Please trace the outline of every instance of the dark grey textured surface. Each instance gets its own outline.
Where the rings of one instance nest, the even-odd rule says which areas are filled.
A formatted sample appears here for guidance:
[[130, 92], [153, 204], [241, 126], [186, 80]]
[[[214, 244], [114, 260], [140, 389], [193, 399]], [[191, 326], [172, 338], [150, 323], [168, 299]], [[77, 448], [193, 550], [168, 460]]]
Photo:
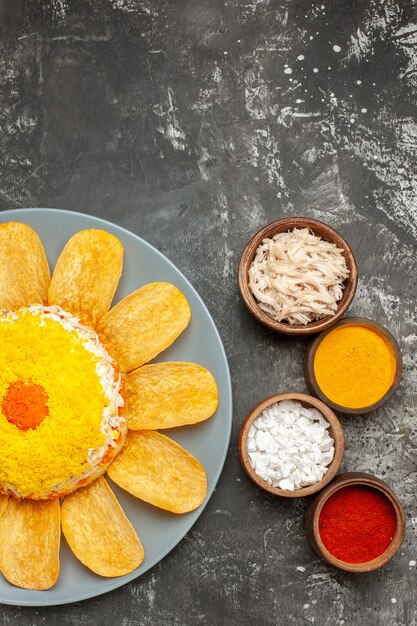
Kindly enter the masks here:
[[[416, 625], [417, 516], [415, 494], [417, 450], [416, 423], [416, 329], [417, 137], [415, 92], [417, 71], [417, 7], [412, 0], [265, 1], [62, 0], [46, 1], [0, 0], [0, 113], [1, 207], [50, 206], [79, 210], [109, 219], [138, 233], [160, 249], [187, 275], [205, 300], [218, 325], [230, 362], [234, 386], [235, 416], [230, 453], [219, 486], [203, 515], [184, 541], [150, 573], [111, 594], [75, 605], [39, 610], [0, 606], [0, 622], [20, 626], [47, 624], [160, 625], [229, 624]], [[237, 292], [235, 271], [241, 249], [254, 230], [278, 217], [299, 214], [322, 219], [341, 231], [353, 247], [360, 268], [360, 285], [351, 312], [379, 320], [396, 335], [403, 351], [405, 370], [402, 388], [384, 409], [362, 418], [343, 418], [347, 442], [344, 469], [370, 471], [388, 480], [403, 501], [407, 516], [407, 535], [400, 554], [385, 568], [365, 576], [354, 576], [331, 569], [311, 552], [303, 532], [305, 502], [282, 502], [259, 491], [243, 475], [236, 453], [236, 438], [242, 418], [255, 402], [274, 391], [305, 390], [301, 364], [307, 341], [274, 335], [260, 327], [246, 312]]]

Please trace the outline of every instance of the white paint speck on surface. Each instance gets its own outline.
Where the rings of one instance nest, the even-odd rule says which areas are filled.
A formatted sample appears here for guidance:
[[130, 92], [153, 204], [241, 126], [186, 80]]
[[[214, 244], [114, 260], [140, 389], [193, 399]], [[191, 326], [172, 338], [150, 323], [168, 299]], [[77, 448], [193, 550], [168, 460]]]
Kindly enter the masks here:
[[362, 113], [366, 113], [367, 112], [367, 108], [362, 108], [361, 111]]
[[[121, 11], [128, 13], [132, 13], [138, 10], [138, 4], [133, 0], [110, 0], [112, 7]], [[145, 9], [141, 9], [146, 13], [150, 13], [150, 11]]]
[[297, 58], [297, 60], [301, 61], [305, 59], [305, 56], [302, 54], [300, 54]]
[[216, 65], [213, 71], [212, 77], [214, 82], [218, 84], [222, 81], [222, 71], [220, 67]]
[[235, 264], [233, 261], [234, 257], [234, 250], [230, 249], [227, 242], [225, 242], [223, 248], [223, 278], [227, 278], [233, 275]]
[[357, 80], [356, 83], [357, 85], [361, 85], [362, 83], [362, 81], [361, 80]]
[[302, 566], [297, 566], [297, 571], [301, 572], [305, 572], [306, 570], [306, 568]]
[[160, 125], [156, 130], [160, 133], [169, 141], [175, 150], [185, 150], [186, 146], [186, 136], [179, 122], [178, 109], [175, 96], [173, 91], [169, 86], [167, 94], [167, 103], [154, 107], [154, 112], [161, 118]]
[[313, 68], [313, 72], [316, 73], [318, 73], [319, 69], [318, 71], [318, 68]]
[[210, 177], [210, 171], [207, 165], [210, 159], [210, 156], [207, 149], [203, 146], [201, 150], [201, 154], [199, 155], [198, 164], [199, 169], [202, 181], [208, 181]]
[[410, 559], [409, 564], [410, 569], [411, 567], [415, 567], [416, 566], [416, 562], [415, 560], [411, 560]]
[[334, 52], [338, 53], [341, 52], [341, 48], [340, 46], [335, 44], [334, 46], [333, 44], [333, 48]]
[[288, 67], [284, 69], [284, 73], [287, 74], [292, 74], [292, 71], [294, 71], [290, 68]]
[[357, 27], [356, 33], [351, 33], [351, 43], [350, 41], [348, 56], [355, 56], [357, 60], [365, 59], [365, 63], [367, 61], [366, 56], [370, 51], [372, 47], [372, 40], [364, 31]]
[[394, 596], [392, 599], [391, 597], [391, 602], [392, 604], [396, 604], [397, 600]]
[[55, 13], [55, 15], [61, 18], [65, 18], [66, 15], [68, 11], [68, 3], [64, 0], [56, 0], [53, 4]]

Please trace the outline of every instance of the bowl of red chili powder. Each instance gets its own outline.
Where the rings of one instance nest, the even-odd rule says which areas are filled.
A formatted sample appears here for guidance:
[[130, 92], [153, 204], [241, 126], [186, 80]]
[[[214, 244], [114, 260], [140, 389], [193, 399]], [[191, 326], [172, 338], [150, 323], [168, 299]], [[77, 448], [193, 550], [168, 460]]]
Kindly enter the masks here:
[[308, 507], [306, 518], [308, 538], [314, 550], [325, 560], [332, 565], [341, 569], [354, 572], [369, 572], [386, 564], [398, 551], [403, 541], [405, 530], [405, 518], [402, 506], [398, 498], [386, 483], [370, 474], [356, 472], [339, 474], [325, 489], [318, 494]]

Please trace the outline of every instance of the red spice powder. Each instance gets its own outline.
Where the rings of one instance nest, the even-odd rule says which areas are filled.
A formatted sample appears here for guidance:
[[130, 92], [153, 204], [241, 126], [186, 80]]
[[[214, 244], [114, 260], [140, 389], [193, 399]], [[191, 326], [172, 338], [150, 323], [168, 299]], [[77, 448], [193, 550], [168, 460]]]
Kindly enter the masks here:
[[363, 563], [374, 559], [386, 551], [394, 536], [396, 529], [396, 514], [393, 506], [388, 498], [379, 490], [363, 485], [352, 485], [340, 489], [328, 498], [321, 511], [319, 521], [319, 532], [324, 545], [331, 554], [340, 560], [349, 563]]

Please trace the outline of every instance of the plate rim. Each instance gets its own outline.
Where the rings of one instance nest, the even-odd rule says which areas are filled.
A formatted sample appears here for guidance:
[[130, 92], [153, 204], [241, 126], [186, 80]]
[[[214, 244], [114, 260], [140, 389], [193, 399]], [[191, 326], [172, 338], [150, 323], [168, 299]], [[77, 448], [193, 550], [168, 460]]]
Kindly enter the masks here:
[[[103, 578], [103, 590], [93, 594], [88, 593], [71, 597], [64, 600], [47, 599], [21, 600], [3, 600], [0, 596], [0, 605], [37, 607], [48, 606], [59, 606], [79, 602], [98, 597], [124, 586], [148, 572], [164, 559], [186, 536], [204, 511], [215, 490], [223, 470], [227, 456], [232, 432], [233, 402], [232, 384], [229, 364], [224, 346], [216, 324], [207, 306], [197, 290], [190, 281], [176, 265], [157, 248], [135, 233], [122, 226], [103, 218], [83, 212], [51, 207], [24, 207], [12, 209], [0, 209], [0, 217], [7, 215], [15, 216], [22, 214], [49, 212], [71, 216], [75, 215], [88, 218], [105, 225], [109, 225], [124, 232], [127, 236], [133, 236], [141, 244], [150, 249], [171, 266], [187, 284], [190, 289], [195, 293], [211, 323], [219, 344], [227, 375], [226, 387], [227, 391], [227, 402], [226, 411], [227, 425], [226, 436], [224, 440], [220, 463], [215, 473], [212, 484], [208, 491], [204, 502], [197, 510], [192, 512], [196, 517], [186, 524], [186, 528], [179, 539], [175, 539], [165, 550], [160, 558], [155, 559], [148, 564], [143, 571], [136, 573], [137, 569], [123, 577], [108, 579]], [[31, 591], [23, 589], [23, 593]], [[41, 593], [49, 593], [49, 589]]]

